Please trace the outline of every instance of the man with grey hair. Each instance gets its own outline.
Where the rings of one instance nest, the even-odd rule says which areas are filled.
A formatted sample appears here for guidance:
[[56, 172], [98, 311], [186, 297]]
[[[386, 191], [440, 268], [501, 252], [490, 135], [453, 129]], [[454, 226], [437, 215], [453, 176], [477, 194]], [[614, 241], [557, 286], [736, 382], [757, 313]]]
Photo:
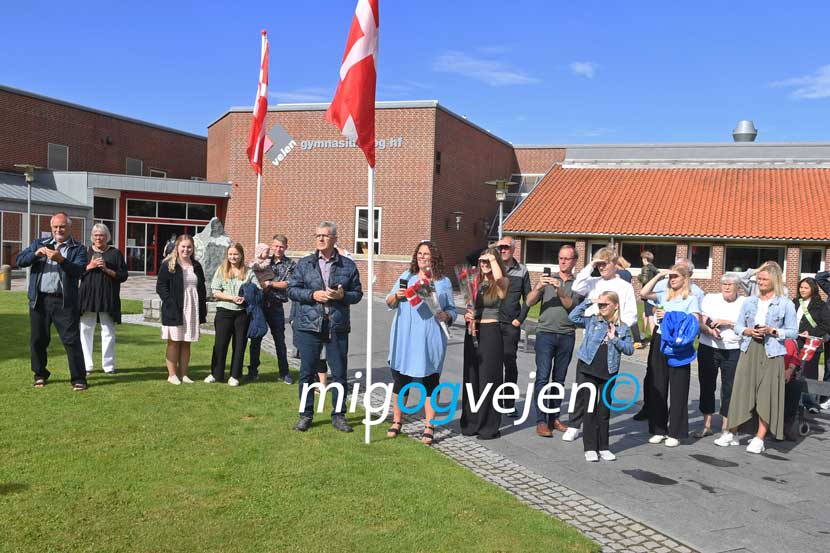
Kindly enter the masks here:
[[67, 355], [72, 387], [75, 392], [87, 389], [85, 366], [79, 331], [79, 279], [84, 274], [88, 260], [86, 248], [71, 237], [71, 220], [65, 212], [58, 212], [50, 219], [52, 237], [35, 239], [29, 247], [19, 253], [15, 261], [20, 268], [31, 267], [28, 285], [30, 328], [31, 368], [34, 375], [34, 386], [43, 389], [51, 373], [47, 368], [47, 350], [50, 342], [52, 323], [56, 327]]
[[350, 330], [350, 306], [359, 302], [363, 295], [359, 274], [355, 262], [336, 251], [337, 229], [335, 222], [323, 221], [318, 225], [315, 235], [315, 252], [298, 261], [288, 283], [288, 296], [292, 301], [293, 329], [294, 343], [300, 355], [299, 420], [293, 429], [304, 432], [311, 428], [314, 395], [312, 391], [321, 351], [325, 347], [326, 359], [332, 374], [332, 383], [321, 391], [321, 402], [328, 387], [332, 389], [332, 427], [343, 432], [351, 432], [352, 428], [345, 420], [348, 337]]

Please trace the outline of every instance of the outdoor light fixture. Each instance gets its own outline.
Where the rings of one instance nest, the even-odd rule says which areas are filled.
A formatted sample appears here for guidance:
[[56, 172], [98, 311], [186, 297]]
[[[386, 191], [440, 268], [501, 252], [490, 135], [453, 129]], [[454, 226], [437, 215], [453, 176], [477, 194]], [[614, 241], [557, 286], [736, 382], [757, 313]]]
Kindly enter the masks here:
[[[42, 169], [44, 168], [42, 167], [31, 164], [16, 164], [13, 166], [19, 169], [23, 169], [25, 181], [27, 185], [27, 214], [24, 229], [25, 227], [26, 237], [24, 240], [24, 245], [32, 240], [31, 231], [31, 193], [32, 185], [35, 179], [35, 170]], [[30, 268], [28, 266], [26, 270], [28, 280]]]
[[460, 231], [461, 229], [461, 224], [463, 213], [463, 211], [455, 211], [451, 213], [454, 215], [455, 219], [455, 226], [456, 231]]
[[507, 197], [507, 189], [511, 182], [499, 178], [498, 180], [486, 181], [485, 184], [496, 187], [496, 199], [499, 204], [499, 215], [498, 236], [500, 240], [503, 236], [503, 205]]

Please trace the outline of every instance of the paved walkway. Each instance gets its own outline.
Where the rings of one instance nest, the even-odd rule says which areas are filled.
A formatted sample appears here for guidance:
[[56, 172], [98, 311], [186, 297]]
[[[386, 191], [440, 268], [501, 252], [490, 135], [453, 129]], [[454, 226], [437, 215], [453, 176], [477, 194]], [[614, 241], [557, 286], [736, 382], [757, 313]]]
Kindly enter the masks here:
[[[569, 523], [603, 545], [603, 551], [698, 551], [705, 553], [819, 552], [829, 550], [830, 536], [830, 439], [826, 434], [830, 418], [821, 414], [812, 421], [814, 433], [797, 443], [768, 441], [765, 455], [748, 455], [743, 447], [717, 448], [710, 439], [690, 440], [675, 449], [647, 444], [646, 425], [630, 419], [637, 406], [612, 418], [611, 449], [619, 456], [616, 462], [585, 463], [580, 439], [572, 443], [537, 437], [531, 420], [514, 427], [512, 419], [503, 419], [502, 439], [484, 442], [458, 435], [457, 420], [440, 430], [435, 448], [529, 504]], [[391, 381], [385, 365], [391, 312], [376, 298], [373, 356], [373, 381]], [[365, 369], [365, 301], [351, 311], [353, 331], [350, 343], [350, 376]], [[458, 324], [449, 347], [442, 381], [461, 382], [463, 328]], [[154, 279], [133, 276], [123, 288], [123, 296], [138, 299], [154, 296]], [[526, 391], [528, 375], [534, 368], [534, 355], [519, 350], [519, 387]], [[693, 429], [701, 425], [696, 400], [699, 389], [693, 364], [690, 417]], [[644, 372], [645, 352], [637, 352], [633, 360], [624, 361], [622, 369], [640, 378]], [[423, 424], [411, 418], [403, 430], [416, 437]], [[574, 372], [572, 364], [565, 387], [572, 385]], [[270, 337], [264, 343], [265, 350], [274, 353]], [[265, 363], [263, 370], [276, 370], [275, 363]], [[22, 282], [15, 280], [15, 289], [23, 289]]]

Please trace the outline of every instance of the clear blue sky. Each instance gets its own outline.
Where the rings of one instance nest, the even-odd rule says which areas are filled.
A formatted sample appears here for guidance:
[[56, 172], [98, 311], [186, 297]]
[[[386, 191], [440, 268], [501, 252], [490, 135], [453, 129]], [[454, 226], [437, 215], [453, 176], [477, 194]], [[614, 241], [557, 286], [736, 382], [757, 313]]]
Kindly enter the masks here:
[[[379, 100], [433, 99], [507, 140], [519, 144], [729, 141], [736, 120], [749, 117], [759, 129], [759, 141], [830, 141], [830, 42], [827, 37], [830, 3], [818, 0], [798, 2], [700, 0], [683, 2], [614, 0], [569, 2], [538, 0], [493, 1], [381, 0]], [[256, 89], [260, 29], [267, 28], [271, 41], [271, 103], [331, 100], [356, 0], [315, 0], [255, 2], [123, 1], [48, 2], [31, 0], [3, 4], [4, 34], [0, 57], [0, 83], [205, 135], [207, 125], [232, 106], [251, 105]]]

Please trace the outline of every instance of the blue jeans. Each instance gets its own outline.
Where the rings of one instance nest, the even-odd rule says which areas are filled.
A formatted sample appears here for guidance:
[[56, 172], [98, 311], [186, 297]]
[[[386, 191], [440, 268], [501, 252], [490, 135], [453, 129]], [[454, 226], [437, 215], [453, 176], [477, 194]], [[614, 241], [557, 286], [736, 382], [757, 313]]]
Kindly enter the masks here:
[[[329, 384], [339, 384], [343, 390], [342, 405], [338, 411], [337, 406], [341, 394], [336, 388], [332, 388], [332, 399], [333, 405], [332, 416], [344, 414], [346, 409], [347, 379], [348, 333], [333, 333], [330, 342], [324, 343], [322, 333], [293, 330], [294, 344], [300, 353], [299, 400], [302, 401], [303, 391], [306, 386], [314, 383], [319, 368], [318, 364], [322, 348], [326, 347], [326, 360], [332, 375]], [[305, 405], [300, 405], [300, 416], [313, 418], [315, 393], [307, 393]], [[320, 394], [320, 401], [324, 401], [326, 395]]]
[[[285, 321], [284, 310], [282, 304], [278, 304], [263, 309], [264, 315], [274, 341], [277, 357], [280, 377], [288, 376], [289, 369], [285, 339]], [[260, 357], [262, 338], [250, 340], [250, 354], [249, 375], [254, 376], [258, 374], [258, 369], [260, 365]]]
[[[568, 367], [571, 361], [575, 343], [575, 335], [569, 335], [546, 332], [537, 332], [535, 346], [536, 376], [532, 400], [537, 423], [551, 423], [560, 418], [560, 413], [547, 414], [540, 410], [538, 404], [538, 397], [543, 387], [548, 384], [551, 379], [551, 369], [553, 365], [553, 381], [563, 385], [567, 374]], [[545, 405], [548, 408], [560, 408], [562, 400], [546, 400]]]

